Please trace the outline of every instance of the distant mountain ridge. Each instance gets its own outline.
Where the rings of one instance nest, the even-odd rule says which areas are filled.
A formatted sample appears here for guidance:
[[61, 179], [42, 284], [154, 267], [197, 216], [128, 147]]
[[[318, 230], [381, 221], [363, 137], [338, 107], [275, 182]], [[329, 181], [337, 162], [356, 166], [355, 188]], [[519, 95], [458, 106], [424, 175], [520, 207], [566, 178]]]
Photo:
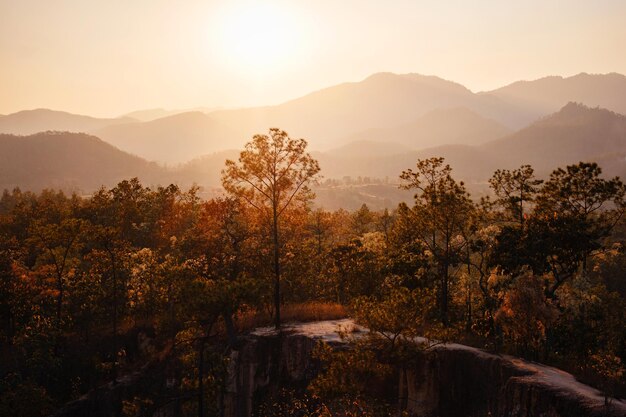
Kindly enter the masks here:
[[87, 132], [107, 126], [132, 122], [136, 120], [127, 117], [123, 118], [99, 118], [46, 109], [37, 109], [33, 110], [25, 110], [0, 117], [0, 133], [24, 135], [28, 135], [44, 131], [60, 131]]
[[488, 92], [474, 93], [460, 84], [430, 75], [379, 73], [358, 82], [345, 83], [323, 89], [275, 106], [203, 112], [185, 112], [144, 122], [129, 118], [101, 119], [47, 110], [24, 111], [0, 117], [0, 133], [31, 134], [37, 131], [60, 130], [91, 133], [123, 150], [150, 160], [172, 164], [179, 164], [204, 155], [228, 149], [240, 149], [255, 133], [265, 133], [269, 127], [278, 127], [287, 131], [293, 137], [305, 137], [309, 142], [309, 149], [319, 151], [337, 148], [355, 141], [393, 143], [397, 143], [416, 150], [445, 145], [477, 145], [508, 135], [558, 110], [568, 102], [575, 101], [591, 106], [599, 105], [614, 111], [626, 113], [626, 77], [619, 74], [592, 75], [583, 73], [572, 77], [548, 77], [533, 81], [522, 81]]
[[128, 118], [135, 119], [142, 122], [145, 122], [182, 113], [191, 112], [198, 112], [206, 113], [218, 110], [218, 108], [212, 107], [197, 107], [199, 108], [186, 109], [182, 109], [168, 110], [161, 108], [156, 108], [133, 111], [124, 115], [120, 116], [120, 118]]
[[[569, 103], [559, 111], [543, 118], [525, 128], [495, 140], [476, 145], [449, 144], [421, 150], [411, 150], [401, 144], [362, 141], [345, 145], [328, 152], [313, 152], [313, 156], [319, 161], [324, 178], [339, 179], [346, 177], [378, 178], [382, 183], [359, 182], [359, 187], [321, 188], [319, 201], [327, 207], [338, 207], [343, 204], [358, 208], [359, 201], [392, 207], [408, 194], [393, 191], [401, 171], [414, 166], [417, 160], [435, 156], [442, 157], [452, 166], [454, 178], [465, 180], [474, 197], [486, 192], [488, 179], [497, 168], [514, 169], [523, 164], [532, 164], [539, 176], [545, 177], [555, 168], [582, 161], [596, 161], [603, 167], [605, 175], [626, 177], [626, 116], [601, 108], [592, 108], [576, 103]], [[111, 186], [124, 179], [136, 176], [149, 185], [176, 183], [182, 187], [187, 187], [194, 183], [211, 189], [220, 185], [220, 173], [226, 159], [237, 159], [239, 149], [211, 153], [176, 167], [166, 168], [129, 154], [91, 135], [65, 132], [44, 132], [28, 136], [0, 135], [0, 189], [18, 186], [24, 189], [39, 190], [47, 187], [79, 190], [88, 194], [103, 185]]]
[[314, 149], [323, 150], [334, 146], [338, 140], [369, 128], [391, 128], [410, 123], [419, 117], [433, 110], [460, 107], [465, 107], [485, 117], [509, 120], [515, 112], [512, 106], [502, 103], [496, 98], [476, 95], [462, 85], [436, 77], [413, 74], [398, 75], [389, 73], [379, 73], [371, 76], [360, 82], [342, 84], [314, 92], [300, 98], [275, 106], [236, 110], [227, 110], [210, 113], [217, 119], [228, 125], [238, 124], [245, 133], [251, 134], [267, 129], [267, 126], [278, 126], [297, 136], [309, 139]]
[[514, 101], [525, 107], [532, 107], [545, 114], [554, 112], [568, 102], [578, 102], [593, 107], [599, 106], [619, 113], [626, 114], [626, 76], [617, 73], [597, 74], [580, 73], [571, 77], [551, 76], [542, 78], [532, 81], [519, 81], [489, 92], [482, 93], [497, 97], [504, 101]]
[[410, 123], [390, 128], [369, 129], [349, 136], [342, 140], [346, 142], [361, 141], [383, 141], [387, 139], [395, 143], [400, 143], [414, 150], [441, 145], [452, 144], [476, 145], [502, 137], [512, 132], [510, 129], [491, 119], [487, 119], [464, 107], [458, 107], [433, 110], [419, 117]]
[[0, 190], [18, 187], [27, 190], [39, 191], [44, 188], [52, 188], [90, 193], [102, 186], [112, 186], [124, 179], [138, 177], [147, 184], [167, 182], [168, 178], [164, 169], [155, 164], [138, 157], [125, 153], [96, 137], [82, 133], [58, 132], [49, 131], [26, 136], [0, 134]]
[[201, 112], [185, 112], [146, 122], [134, 122], [109, 126], [92, 131], [95, 135], [127, 152], [138, 155], [150, 160], [175, 164], [188, 161], [205, 154], [231, 148], [240, 148], [249, 139], [242, 134], [226, 125], [212, 116]]
[[609, 154], [626, 152], [626, 116], [601, 108], [591, 108], [582, 104], [570, 102], [556, 113], [541, 119], [530, 126], [508, 136], [482, 145], [485, 150], [504, 167], [516, 165], [521, 160], [534, 166], [539, 170], [550, 170], [556, 160], [561, 164], [573, 163], [583, 160], [588, 160]]
[[349, 154], [321, 153], [319, 157], [323, 172], [330, 177], [340, 178], [345, 175], [356, 176], [387, 177], [396, 178], [402, 170], [414, 166], [416, 160], [437, 156], [444, 157], [453, 169], [454, 176], [468, 182], [485, 183], [497, 168], [514, 169], [523, 164], [531, 164], [539, 175], [546, 176], [555, 168], [583, 161], [596, 161], [604, 165], [606, 175], [618, 175], [626, 178], [626, 116], [605, 109], [588, 107], [578, 103], [569, 103], [559, 111], [543, 118], [525, 128], [498, 139], [474, 146], [458, 144], [449, 144], [416, 151], [398, 153], [394, 155], [371, 155], [364, 157]]

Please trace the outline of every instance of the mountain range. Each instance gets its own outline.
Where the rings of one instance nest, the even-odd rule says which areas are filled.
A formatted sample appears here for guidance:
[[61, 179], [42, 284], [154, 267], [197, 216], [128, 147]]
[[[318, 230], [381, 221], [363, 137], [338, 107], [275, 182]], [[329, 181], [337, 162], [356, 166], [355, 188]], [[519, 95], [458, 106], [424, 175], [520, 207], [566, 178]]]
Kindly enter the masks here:
[[0, 116], [0, 133], [16, 134], [21, 135], [28, 135], [44, 131], [60, 131], [87, 132], [108, 126], [125, 123], [136, 122], [136, 120], [128, 117], [112, 118], [99, 118], [46, 109], [23, 110], [9, 115]]
[[82, 193], [89, 193], [103, 186], [112, 186], [122, 180], [137, 176], [148, 184], [164, 183], [168, 180], [165, 170], [156, 164], [124, 152], [94, 136], [82, 133], [76, 133], [48, 131], [26, 136], [0, 134], [0, 190], [18, 187], [25, 190], [39, 191], [45, 188], [55, 188]]
[[46, 130], [55, 130], [91, 133], [120, 148], [148, 159], [171, 164], [183, 163], [207, 153], [239, 148], [256, 133], [266, 132], [269, 127], [281, 127], [293, 136], [306, 138], [313, 150], [329, 150], [356, 140], [388, 141], [393, 135], [398, 137], [390, 141], [402, 143], [414, 149], [447, 144], [474, 144], [490, 140], [527, 126], [538, 119], [554, 112], [569, 102], [579, 102], [591, 106], [598, 106], [620, 113], [626, 113], [626, 77], [619, 74], [580, 74], [570, 77], [548, 77], [532, 81], [520, 81], [492, 91], [475, 93], [459, 84], [436, 77], [411, 74], [378, 73], [361, 81], [336, 85], [275, 106], [228, 110], [179, 112], [154, 109], [111, 119], [101, 119], [42, 109], [20, 112], [0, 117], [0, 133], [30, 134]]
[[[626, 77], [618, 74], [595, 75], [583, 74], [568, 78], [549, 77], [534, 81], [523, 81], [489, 92], [474, 93], [462, 86], [436, 77], [381, 73], [357, 83], [347, 83], [325, 89], [277, 106], [230, 110], [181, 112], [150, 120], [149, 113], [164, 114], [158, 109], [111, 119], [102, 119], [42, 109], [20, 112], [0, 117], [0, 168], [0, 188], [22, 187], [28, 189], [55, 187], [90, 192], [102, 185], [112, 186], [121, 179], [136, 175], [149, 184], [176, 182], [185, 187], [194, 183], [209, 187], [218, 186], [221, 166], [226, 158], [233, 158], [252, 134], [267, 131], [268, 126], [279, 126], [295, 137], [307, 137], [312, 154], [319, 160], [325, 178], [364, 177], [392, 188], [401, 171], [414, 165], [418, 157], [443, 156], [452, 166], [456, 177], [465, 180], [470, 186], [481, 188], [496, 168], [514, 168], [524, 163], [531, 163], [540, 175], [545, 176], [554, 168], [583, 160], [600, 162], [607, 175], [626, 175], [626, 117], [619, 113], [626, 113]], [[386, 194], [385, 203], [401, 197], [378, 188], [366, 190], [363, 180], [360, 188], [350, 184], [350, 205], [372, 200], [373, 193]], [[329, 191], [320, 186], [318, 194], [337, 199], [340, 187]]]

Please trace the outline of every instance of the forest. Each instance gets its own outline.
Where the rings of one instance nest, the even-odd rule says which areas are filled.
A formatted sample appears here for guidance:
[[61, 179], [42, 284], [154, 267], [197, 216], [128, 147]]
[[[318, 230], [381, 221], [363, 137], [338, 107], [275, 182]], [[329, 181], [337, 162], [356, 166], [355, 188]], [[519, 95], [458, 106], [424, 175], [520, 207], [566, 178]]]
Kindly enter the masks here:
[[147, 187], [134, 177], [84, 197], [50, 189], [37, 193], [17, 189], [3, 191], [0, 206], [0, 416], [46, 416], [98, 386], [121, 379], [155, 360], [167, 360], [171, 383], [152, 392], [152, 396], [129, 398], [121, 406], [121, 416], [150, 416], [162, 405], [176, 401], [183, 416], [219, 416], [228, 363], [228, 349], [237, 345], [241, 335], [258, 326], [279, 326], [288, 321], [351, 317], [370, 330], [372, 336], [349, 353], [319, 349], [316, 355], [329, 364], [305, 392], [296, 393], [280, 407], [261, 408], [258, 415], [391, 415], [362, 393], [362, 383], [339, 384], [336, 375], [351, 369], [363, 375], [378, 372], [408, 354], [407, 342], [420, 335], [441, 343], [456, 342], [558, 366], [613, 397], [626, 395], [626, 293], [624, 240], [626, 236], [626, 185], [617, 177], [607, 179], [594, 161], [555, 168], [547, 178], [538, 178], [530, 165], [495, 171], [489, 182], [490, 196], [475, 200], [442, 157], [420, 159], [398, 174], [403, 187], [415, 196], [392, 210], [326, 210], [316, 206], [310, 185], [322, 180], [319, 163], [307, 152], [307, 141], [293, 139], [277, 128], [255, 136], [235, 160], [227, 160], [222, 171], [223, 196], [201, 200], [197, 186], [184, 191], [175, 185]]

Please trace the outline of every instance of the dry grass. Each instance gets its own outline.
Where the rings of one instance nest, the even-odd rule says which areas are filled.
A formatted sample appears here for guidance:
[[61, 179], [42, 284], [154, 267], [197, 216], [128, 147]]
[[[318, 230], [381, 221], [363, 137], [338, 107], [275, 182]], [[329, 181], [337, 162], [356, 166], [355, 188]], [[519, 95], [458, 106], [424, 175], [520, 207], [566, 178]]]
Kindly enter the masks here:
[[[349, 317], [345, 307], [337, 303], [321, 302], [306, 302], [308, 303], [289, 304], [281, 306], [281, 320], [283, 323], [290, 322], [306, 322], [339, 319]], [[239, 315], [236, 319], [236, 323], [237, 327], [240, 332], [248, 331], [259, 327], [268, 326], [273, 324], [273, 318], [271, 314], [267, 312], [253, 311], [248, 311]]]

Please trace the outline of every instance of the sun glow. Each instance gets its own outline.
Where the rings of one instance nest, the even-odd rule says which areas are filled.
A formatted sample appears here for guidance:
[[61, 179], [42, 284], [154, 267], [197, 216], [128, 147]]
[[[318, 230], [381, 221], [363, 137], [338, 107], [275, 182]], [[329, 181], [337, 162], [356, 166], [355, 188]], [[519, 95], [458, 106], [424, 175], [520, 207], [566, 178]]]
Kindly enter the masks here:
[[234, 70], [255, 74], [265, 74], [279, 71], [290, 65], [298, 48], [298, 43], [301, 33], [292, 16], [284, 9], [268, 3], [262, 3], [233, 8], [226, 10], [220, 22], [219, 41], [223, 56]]

